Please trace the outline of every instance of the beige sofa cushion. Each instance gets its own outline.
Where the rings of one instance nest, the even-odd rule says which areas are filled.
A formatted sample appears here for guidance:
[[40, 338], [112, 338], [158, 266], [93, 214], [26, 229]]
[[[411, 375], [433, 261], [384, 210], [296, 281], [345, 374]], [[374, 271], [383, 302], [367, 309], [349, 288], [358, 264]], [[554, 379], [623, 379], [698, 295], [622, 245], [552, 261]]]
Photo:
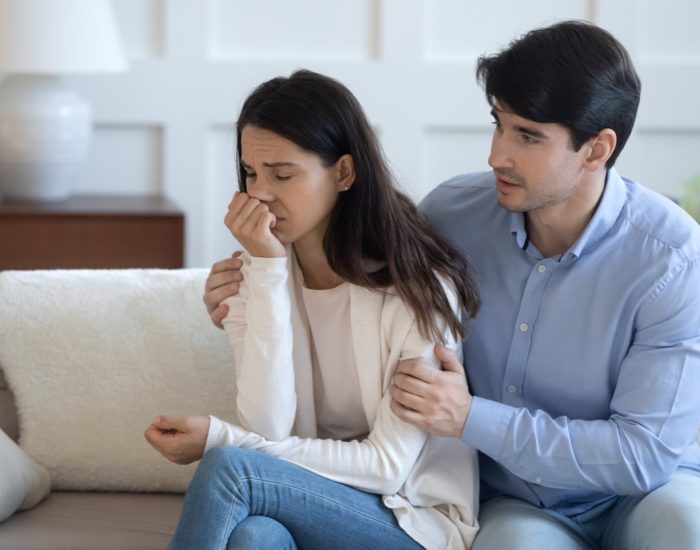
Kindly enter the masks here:
[[54, 492], [39, 506], [29, 511], [19, 512], [0, 525], [0, 547], [4, 550], [118, 550], [162, 550], [166, 547], [177, 524], [182, 504], [182, 495], [151, 494], [93, 493]]
[[0, 363], [16, 401], [20, 426], [20, 446], [51, 473], [53, 489], [135, 491], [184, 491], [195, 468], [171, 464], [147, 444], [142, 434], [153, 416], [160, 414], [216, 414], [235, 422], [234, 408], [235, 390], [233, 355], [224, 333], [212, 326], [201, 300], [206, 270], [94, 270], [13, 272], [0, 272]]

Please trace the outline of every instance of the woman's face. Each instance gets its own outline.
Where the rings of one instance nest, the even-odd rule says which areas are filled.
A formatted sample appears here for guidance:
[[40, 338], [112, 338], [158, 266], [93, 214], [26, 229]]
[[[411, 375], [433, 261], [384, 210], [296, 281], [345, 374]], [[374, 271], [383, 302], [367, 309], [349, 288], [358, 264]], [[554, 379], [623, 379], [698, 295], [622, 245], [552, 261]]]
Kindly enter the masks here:
[[270, 131], [251, 125], [246, 125], [241, 132], [241, 160], [246, 176], [247, 194], [268, 205], [270, 212], [277, 218], [271, 232], [284, 244], [290, 244], [313, 237], [322, 239], [328, 223], [329, 215], [335, 204], [339, 194], [348, 183], [344, 179], [342, 166], [343, 156], [332, 166], [326, 168], [318, 155], [300, 148], [294, 143]]

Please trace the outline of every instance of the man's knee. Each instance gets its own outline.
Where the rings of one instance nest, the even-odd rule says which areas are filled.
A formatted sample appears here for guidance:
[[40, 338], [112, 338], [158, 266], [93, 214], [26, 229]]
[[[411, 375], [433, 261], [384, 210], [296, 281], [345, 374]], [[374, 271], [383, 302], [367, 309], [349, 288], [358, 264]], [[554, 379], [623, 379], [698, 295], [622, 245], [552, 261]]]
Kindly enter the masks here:
[[609, 532], [603, 545], [604, 548], [628, 548], [636, 550], [669, 550], [673, 548], [700, 548], [700, 473], [680, 469], [668, 483], [652, 492], [615, 519], [616, 523], [609, 526]]
[[484, 504], [479, 515], [480, 529], [471, 550], [531, 550], [545, 548], [557, 548], [557, 550], [587, 550], [591, 547], [575, 532], [567, 525], [545, 511], [520, 500], [508, 498], [498, 498]]

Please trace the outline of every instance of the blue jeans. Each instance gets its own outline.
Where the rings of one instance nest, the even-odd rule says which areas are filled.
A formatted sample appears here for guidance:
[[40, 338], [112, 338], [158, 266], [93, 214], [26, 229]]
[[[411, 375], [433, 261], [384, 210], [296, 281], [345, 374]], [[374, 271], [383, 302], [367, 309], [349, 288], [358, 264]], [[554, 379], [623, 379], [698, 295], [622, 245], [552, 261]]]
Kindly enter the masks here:
[[391, 510], [384, 506], [380, 496], [360, 491], [332, 481], [283, 460], [259, 452], [231, 447], [210, 449], [200, 462], [186, 495], [179, 524], [169, 546], [170, 550], [241, 549], [353, 549], [383, 548], [416, 550], [422, 548], [399, 527]]
[[497, 498], [482, 504], [479, 517], [480, 529], [471, 550], [531, 550], [547, 548], [562, 550], [700, 550], [700, 473], [680, 468], [668, 483], [645, 496], [616, 498], [580, 515], [571, 518], [547, 511], [520, 500], [509, 498]]

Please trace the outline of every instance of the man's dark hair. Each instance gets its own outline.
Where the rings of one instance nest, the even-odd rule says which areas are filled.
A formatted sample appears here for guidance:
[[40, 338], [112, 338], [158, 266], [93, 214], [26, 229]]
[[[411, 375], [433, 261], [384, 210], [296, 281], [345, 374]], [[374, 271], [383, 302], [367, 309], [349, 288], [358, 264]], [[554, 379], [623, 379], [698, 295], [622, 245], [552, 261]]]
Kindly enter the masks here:
[[502, 106], [517, 115], [537, 122], [561, 124], [569, 129], [573, 148], [576, 152], [587, 141], [605, 128], [613, 129], [617, 137], [616, 147], [606, 164], [607, 169], [612, 167], [632, 131], [640, 99], [641, 83], [627, 51], [610, 33], [592, 24], [580, 21], [565, 21], [545, 28], [533, 30], [511, 43], [508, 48], [495, 55], [479, 57], [476, 70], [477, 80], [483, 84], [488, 102], [493, 107], [496, 101]]

